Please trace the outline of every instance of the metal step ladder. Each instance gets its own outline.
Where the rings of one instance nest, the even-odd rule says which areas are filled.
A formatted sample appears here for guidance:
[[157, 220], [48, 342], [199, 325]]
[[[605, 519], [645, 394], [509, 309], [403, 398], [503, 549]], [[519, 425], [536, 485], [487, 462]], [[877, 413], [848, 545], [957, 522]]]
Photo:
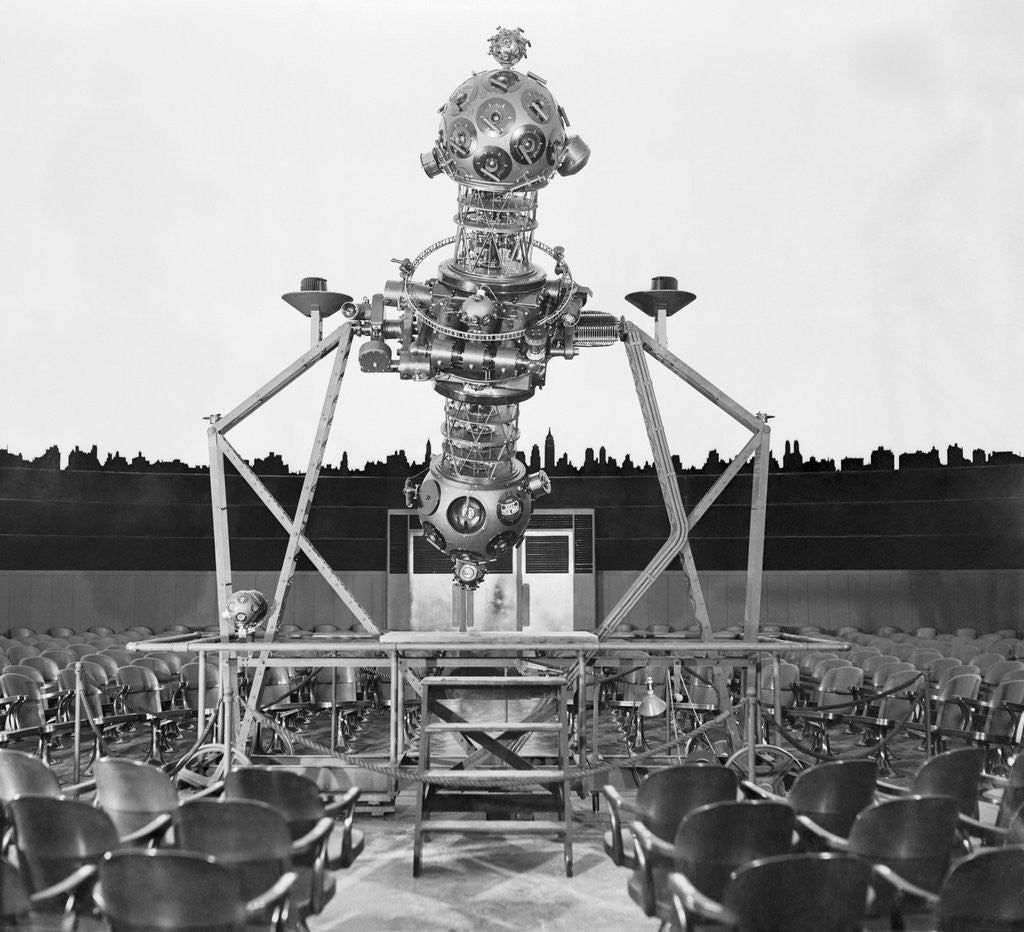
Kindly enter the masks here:
[[[553, 835], [563, 840], [566, 876], [572, 877], [572, 810], [570, 790], [568, 683], [564, 676], [427, 676], [421, 681], [422, 722], [412, 876], [420, 876], [424, 837], [441, 832], [507, 835]], [[496, 700], [501, 701], [535, 699], [537, 704], [524, 720], [513, 721], [496, 717], [468, 721], [444, 702], [453, 699]], [[469, 754], [450, 769], [435, 769], [431, 763], [431, 739], [439, 735], [460, 736]], [[537, 765], [521, 753], [526, 740], [534, 733], [557, 734], [558, 749], [555, 766]], [[484, 818], [433, 818], [435, 812], [483, 812]], [[487, 814], [529, 814], [531, 818], [485, 818]], [[532, 819], [532, 814], [541, 811], [554, 812], [554, 818]]]

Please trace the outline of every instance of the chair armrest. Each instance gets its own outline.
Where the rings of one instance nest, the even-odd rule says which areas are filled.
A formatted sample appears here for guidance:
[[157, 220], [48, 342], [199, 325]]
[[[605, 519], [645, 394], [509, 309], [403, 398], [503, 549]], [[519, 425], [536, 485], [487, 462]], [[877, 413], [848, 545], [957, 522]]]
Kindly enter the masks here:
[[150, 842], [154, 842], [160, 838], [171, 824], [172, 818], [171, 813], [163, 813], [133, 832], [119, 839], [121, 844], [128, 847], [135, 847]]
[[347, 816], [353, 812], [355, 804], [358, 800], [361, 793], [361, 788], [357, 787], [350, 787], [341, 798], [333, 801], [325, 805], [324, 809], [327, 814], [333, 816], [343, 813]]
[[608, 802], [608, 809], [611, 826], [612, 858], [615, 865], [622, 865], [625, 861], [625, 854], [622, 843], [622, 813], [625, 812], [631, 815], [639, 815], [638, 810], [627, 800], [623, 799], [616, 788], [610, 784], [605, 784], [602, 788], [602, 792]]
[[798, 814], [796, 818], [797, 830], [802, 836], [811, 838], [824, 844], [829, 850], [843, 852], [849, 851], [849, 841], [841, 836], [834, 834], [816, 823], [806, 815]]
[[650, 832], [640, 821], [634, 821], [631, 825], [631, 829], [635, 838], [643, 849], [646, 857], [652, 865], [660, 863], [670, 866], [674, 865], [674, 846]]
[[877, 790], [882, 793], [889, 795], [911, 795], [911, 789], [886, 782], [887, 781], [877, 780], [875, 785]]
[[721, 904], [707, 896], [697, 889], [684, 874], [674, 871], [668, 875], [668, 882], [679, 927], [685, 930], [691, 926], [685, 913], [695, 913], [704, 919], [722, 924], [735, 925], [735, 919]]
[[36, 892], [30, 895], [30, 901], [33, 906], [42, 905], [58, 897], [73, 895], [89, 887], [95, 880], [98, 875], [98, 867], [94, 865], [84, 865], [57, 883]]
[[61, 788], [61, 795], [77, 796], [95, 789], [96, 783], [95, 779], [91, 779], [65, 787]]
[[327, 837], [334, 826], [334, 820], [327, 815], [318, 820], [309, 832], [292, 842], [292, 855], [302, 855], [326, 843]]
[[344, 793], [341, 799], [335, 801], [325, 806], [325, 811], [329, 816], [336, 817], [341, 815], [342, 833], [342, 841], [341, 850], [337, 857], [328, 857], [327, 867], [332, 870], [348, 868], [354, 860], [352, 840], [355, 805], [361, 793], [361, 789], [357, 787], [352, 787]]
[[773, 793], [769, 790], [749, 780], [740, 780], [740, 788], [745, 796], [760, 799], [775, 801], [785, 801], [785, 798]]
[[640, 821], [634, 821], [631, 826], [634, 838], [634, 847], [636, 854], [636, 866], [634, 876], [640, 881], [641, 905], [646, 915], [655, 917], [657, 908], [657, 894], [653, 870], [657, 863], [670, 869], [674, 864], [674, 847], [651, 833]]
[[639, 815], [640, 811], [633, 802], [628, 799], [623, 798], [616, 788], [610, 784], [605, 784], [602, 788], [602, 792], [609, 804], [610, 808], [618, 812], [625, 812], [635, 815]]
[[871, 864], [874, 873], [881, 877], [902, 893], [911, 895], [922, 899], [930, 906], [936, 906], [939, 901], [939, 895], [918, 886], [905, 879], [886, 865]]
[[1006, 844], [1010, 834], [1009, 830], [992, 824], [988, 824], [961, 813], [958, 817], [958, 824], [969, 835], [983, 838], [990, 844], [994, 843], [1000, 845]]
[[224, 789], [224, 780], [219, 780], [189, 796], [188, 799], [198, 799], [221, 795]]
[[284, 904], [297, 878], [297, 873], [289, 871], [283, 874], [270, 888], [247, 902], [245, 909], [249, 917], [254, 918], [264, 913], [269, 909], [276, 908]]

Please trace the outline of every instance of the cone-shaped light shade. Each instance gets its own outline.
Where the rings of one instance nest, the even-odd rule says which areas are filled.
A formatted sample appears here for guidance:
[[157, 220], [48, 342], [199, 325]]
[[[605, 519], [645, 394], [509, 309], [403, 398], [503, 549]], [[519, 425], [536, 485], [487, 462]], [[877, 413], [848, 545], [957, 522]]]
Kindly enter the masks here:
[[639, 706], [639, 715], [643, 717], [657, 717], [663, 714], [667, 708], [666, 702], [653, 693], [653, 677], [647, 677], [647, 692]]

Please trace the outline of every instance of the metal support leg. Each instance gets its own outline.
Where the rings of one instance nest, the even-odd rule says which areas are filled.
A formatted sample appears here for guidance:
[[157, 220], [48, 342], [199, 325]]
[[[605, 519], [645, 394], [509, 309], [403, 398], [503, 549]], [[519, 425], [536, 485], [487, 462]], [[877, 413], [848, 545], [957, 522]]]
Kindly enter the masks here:
[[[324, 400], [303, 484], [289, 534], [289, 538], [274, 598], [274, 603], [266, 629], [266, 637], [272, 640], [285, 609], [296, 569], [300, 548], [300, 539], [304, 534], [321, 468], [333, 418], [335, 413], [352, 341], [352, 332], [348, 330], [339, 344]], [[269, 654], [262, 652], [252, 673], [252, 682], [248, 703], [235, 742], [238, 750], [243, 752], [253, 726], [265, 669]]]

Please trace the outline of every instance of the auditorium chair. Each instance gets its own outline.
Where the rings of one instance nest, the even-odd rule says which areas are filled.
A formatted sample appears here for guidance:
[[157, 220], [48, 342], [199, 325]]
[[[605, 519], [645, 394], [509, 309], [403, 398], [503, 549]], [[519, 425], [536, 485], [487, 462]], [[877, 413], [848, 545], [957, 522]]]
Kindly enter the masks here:
[[891, 796], [920, 795], [935, 795], [952, 797], [956, 802], [959, 810], [959, 823], [963, 835], [985, 839], [991, 836], [990, 827], [978, 821], [979, 804], [986, 753], [984, 749], [976, 747], [965, 747], [941, 753], [925, 761], [914, 776], [909, 787], [898, 786], [880, 779], [877, 784], [879, 792]]
[[163, 751], [170, 749], [170, 743], [167, 733], [168, 728], [188, 712], [181, 710], [167, 710], [163, 708], [161, 697], [161, 685], [152, 670], [142, 666], [128, 665], [117, 669], [117, 681], [124, 688], [123, 697], [126, 713], [137, 713], [150, 725], [151, 737], [150, 748], [147, 762], [163, 764]]
[[15, 672], [0, 674], [0, 691], [5, 699], [12, 700], [8, 707], [4, 730], [0, 735], [0, 746], [19, 740], [28, 739], [37, 739], [37, 754], [45, 763], [49, 763], [51, 742], [72, 729], [74, 723], [60, 723], [47, 714], [44, 696], [35, 678]]
[[52, 659], [41, 655], [34, 657], [27, 657], [22, 661], [22, 665], [36, 669], [43, 678], [43, 685], [44, 695], [55, 696], [57, 692], [57, 676], [61, 667]]
[[685, 924], [692, 915], [699, 921], [745, 932], [762, 932], [766, 930], [793, 932], [859, 932], [871, 891], [872, 869], [866, 861], [847, 855], [828, 853], [782, 855], [754, 860], [738, 868], [728, 880], [720, 902], [704, 895], [680, 873], [670, 873], [669, 880], [678, 928], [692, 928]]
[[116, 679], [116, 674], [119, 666], [116, 660], [101, 652], [85, 654], [82, 658], [83, 660], [94, 663], [102, 667], [108, 676], [108, 681], [112, 679]]
[[134, 659], [138, 656], [131, 653], [118, 647], [108, 647], [101, 650], [100, 653], [113, 659], [117, 664], [119, 668], [130, 665], [134, 663]]
[[938, 649], [927, 647], [919, 647], [910, 652], [907, 661], [913, 665], [916, 669], [924, 670], [929, 662], [943, 657], [943, 655]]
[[959, 842], [957, 801], [949, 795], [914, 795], [884, 800], [866, 808], [856, 819], [846, 843], [834, 842], [834, 850], [853, 854], [871, 863], [877, 875], [886, 882], [875, 884], [877, 898], [870, 912], [875, 916], [890, 916], [893, 928], [902, 928], [905, 914], [921, 913], [936, 902], [937, 895]]
[[[199, 705], [200, 664], [196, 662], [190, 662], [182, 666], [181, 675], [183, 686], [183, 696], [185, 707], [197, 712]], [[220, 681], [219, 668], [215, 660], [208, 659], [205, 668], [205, 684], [204, 707], [207, 714], [212, 713], [216, 706], [219, 697]]]
[[96, 788], [96, 803], [110, 818], [121, 836], [142, 832], [157, 841], [171, 824], [171, 815], [178, 806], [178, 794], [169, 776], [163, 771], [149, 764], [129, 759], [104, 757], [96, 761], [94, 769]]
[[985, 930], [989, 932], [1018, 932], [1024, 928], [1024, 887], [1019, 879], [1024, 875], [1024, 847], [980, 850], [958, 862], [949, 873], [939, 894], [934, 928], [940, 932], [967, 932], [971, 930]]
[[275, 887], [248, 902], [243, 896], [238, 876], [228, 868], [199, 853], [162, 849], [116, 851], [104, 856], [98, 865], [98, 880], [94, 893], [95, 903], [113, 932], [138, 932], [141, 928], [153, 932], [231, 932], [268, 927], [260, 921], [279, 899], [286, 896], [295, 875], [286, 873]]
[[32, 894], [47, 894], [49, 908], [63, 911], [66, 917], [89, 912], [91, 907], [90, 893], [96, 876], [97, 864], [106, 852], [122, 846], [114, 826], [103, 812], [84, 802], [48, 796], [20, 795], [7, 804], [8, 814], [13, 825], [18, 862]]
[[797, 829], [811, 847], [818, 847], [831, 836], [847, 837], [858, 814], [874, 801], [877, 773], [875, 762], [869, 758], [820, 762], [798, 774], [784, 799], [749, 781], [743, 781], [742, 788], [747, 794], [787, 802], [794, 810], [797, 820]]
[[79, 658], [77, 654], [69, 648], [58, 648], [43, 650], [40, 657], [52, 660], [57, 666], [58, 670], [74, 664]]
[[955, 643], [949, 651], [948, 656], [955, 657], [965, 664], [970, 664], [974, 657], [978, 656], [978, 652], [977, 645], [973, 642], [968, 642], [964, 643]]
[[23, 644], [19, 644], [7, 648], [5, 652], [10, 663], [15, 664], [21, 664], [25, 658], [41, 656], [41, 652], [37, 647]]
[[848, 653], [844, 655], [854, 666], [862, 666], [863, 661], [870, 656], [881, 655], [881, 650], [876, 647], [860, 647], [852, 650]]
[[969, 662], [969, 664], [978, 667], [979, 673], [984, 677], [990, 667], [994, 664], [1005, 661], [1007, 658], [1002, 654], [990, 651], [986, 651], [977, 653]]
[[661, 839], [639, 821], [632, 825], [638, 862], [627, 888], [630, 896], [648, 916], [655, 917], [666, 923], [672, 920], [673, 907], [667, 881], [669, 872], [681, 873], [696, 890], [713, 900], [720, 900], [727, 881], [734, 870], [755, 859], [791, 852], [793, 843], [795, 819], [794, 810], [785, 803], [761, 800], [733, 800], [708, 804], [692, 811], [680, 821], [671, 842]]
[[[336, 735], [336, 741], [340, 750], [345, 751], [359, 729], [359, 717], [360, 707], [357, 703], [358, 681], [358, 670], [350, 667], [326, 667], [318, 669], [312, 681], [312, 695], [311, 708], [326, 710], [337, 708], [338, 731]], [[407, 737], [414, 738], [414, 732], [407, 721]]]
[[607, 800], [611, 825], [604, 835], [604, 849], [615, 865], [633, 869], [637, 865], [630, 822], [638, 822], [663, 841], [670, 842], [681, 819], [694, 809], [709, 803], [736, 799], [738, 783], [735, 771], [716, 764], [683, 764], [649, 773], [639, 785], [634, 802], [623, 798], [612, 784], [603, 786], [603, 793]]
[[[784, 662], [779, 663], [778, 681], [776, 685], [775, 671], [773, 664], [766, 664], [761, 668], [759, 682], [759, 698], [764, 707], [773, 714], [776, 690], [778, 690], [780, 710], [784, 713], [795, 705], [800, 684], [799, 679], [799, 667], [795, 664]], [[761, 720], [764, 731], [763, 738], [766, 743], [770, 737], [769, 730], [774, 727], [774, 719], [769, 715], [764, 715]]]
[[988, 774], [1004, 774], [1009, 771], [1009, 750], [1021, 744], [1021, 716], [1024, 711], [1024, 680], [1010, 680], [997, 686], [987, 698], [973, 701], [964, 700], [973, 713], [962, 732], [950, 734], [955, 737], [986, 749], [987, 755], [985, 769]]
[[845, 708], [831, 708], [856, 699], [863, 682], [864, 673], [861, 668], [848, 666], [834, 668], [825, 672], [817, 690], [813, 694], [815, 704], [789, 710], [788, 716], [802, 723], [815, 751], [820, 754], [832, 756], [829, 738], [829, 728], [844, 722], [847, 715], [853, 714], [853, 704]]
[[[355, 805], [361, 792], [358, 787], [349, 788], [340, 798], [325, 805], [316, 783], [305, 777], [280, 768], [249, 767], [232, 770], [224, 780], [224, 799], [253, 800], [266, 803], [283, 814], [288, 823], [293, 842], [302, 840], [305, 846], [302, 853], [293, 855], [293, 864], [299, 873], [298, 892], [300, 899], [309, 901], [311, 914], [318, 914], [334, 894], [335, 880], [327, 871], [349, 867], [362, 851], [364, 843], [363, 833], [353, 827]], [[329, 840], [336, 819], [340, 819], [341, 835], [340, 851], [332, 857], [329, 853]]]
[[982, 675], [981, 693], [989, 692], [1006, 680], [1007, 674], [1020, 672], [1024, 672], [1024, 662], [1010, 659], [992, 663]]
[[176, 675], [180, 675], [182, 667], [192, 658], [187, 654], [170, 651], [150, 651], [145, 656], [163, 661], [168, 667], [172, 674]]
[[[239, 878], [243, 897], [251, 899], [274, 887], [292, 870], [292, 858], [303, 856], [307, 843], [302, 839], [293, 842], [287, 822], [281, 814], [266, 803], [256, 801], [226, 800], [204, 800], [186, 801], [173, 814], [174, 840], [175, 848], [211, 856], [218, 863], [229, 868]], [[275, 902], [272, 914], [265, 917], [269, 922], [286, 926], [290, 915], [302, 921], [310, 914], [310, 903], [296, 883], [282, 891], [282, 897]]]
[[1017, 755], [1006, 776], [993, 778], [990, 782], [1001, 789], [999, 805], [996, 820], [996, 825], [1003, 828], [1007, 828], [1012, 820], [1024, 806], [1024, 754]]
[[[306, 710], [306, 703], [297, 701], [296, 690], [302, 680], [291, 667], [267, 666], [264, 671], [257, 705], [262, 712], [285, 726], [295, 725], [300, 714]], [[258, 753], [291, 753], [291, 746], [283, 743], [277, 732], [272, 730], [269, 747], [264, 748], [264, 727], [258, 723], [254, 737], [254, 745]]]
[[871, 680], [878, 666], [888, 663], [895, 662], [899, 662], [899, 657], [890, 653], [879, 653], [864, 658], [858, 665], [863, 672], [865, 680]]
[[929, 682], [934, 689], [942, 676], [955, 668], [964, 665], [956, 658], [941, 656], [928, 662], [926, 666]]
[[86, 628], [86, 631], [89, 633], [106, 637], [114, 634], [114, 629], [111, 627], [103, 625], [97, 625]]
[[0, 749], [0, 860], [2, 860], [13, 838], [13, 834], [7, 815], [7, 804], [17, 796], [27, 794], [57, 797], [61, 792], [59, 782], [54, 772], [37, 758], [23, 752], [11, 749]]
[[838, 659], [838, 654], [834, 652], [822, 650], [812, 651], [799, 652], [799, 659], [796, 664], [800, 667], [801, 675], [810, 675], [813, 670], [814, 665], [820, 660], [829, 659]]
[[[719, 712], [721, 707], [721, 700], [715, 684], [716, 667], [696, 662], [693, 666], [683, 665], [679, 685], [682, 701], [672, 703], [672, 708], [675, 712], [682, 713], [694, 727], [698, 727]], [[732, 677], [733, 670], [731, 666], [725, 665], [720, 668], [727, 683]], [[660, 685], [656, 673], [655, 686]], [[637, 725], [642, 720], [637, 715]]]
[[151, 627], [143, 625], [132, 625], [124, 630], [122, 633], [134, 636], [139, 635], [139, 639], [147, 639], [155, 636], [155, 631]]
[[22, 626], [9, 628], [6, 636], [16, 640], [23, 637], [34, 637], [38, 634], [34, 629]]
[[164, 660], [147, 656], [133, 656], [132, 665], [144, 667], [152, 671], [160, 684], [161, 701], [169, 708], [173, 708], [180, 695], [181, 680], [179, 675], [173, 671]]
[[83, 658], [87, 655], [94, 652], [94, 648], [91, 642], [87, 642], [83, 643], [71, 643], [67, 649], [71, 653], [77, 661]]
[[867, 729], [861, 744], [865, 746], [877, 743], [877, 747], [871, 756], [881, 776], [893, 776], [892, 762], [897, 756], [888, 743], [883, 744], [882, 740], [890, 735], [895, 729], [913, 721], [919, 714], [920, 708], [918, 697], [922, 675], [907, 664], [899, 663], [881, 666], [878, 671], [891, 670], [879, 685], [878, 691], [882, 696], [877, 705], [865, 715], [851, 717], [852, 722]]
[[837, 657], [817, 660], [814, 664], [809, 677], [810, 684], [810, 688], [815, 689], [820, 682], [825, 673], [829, 670], [841, 667], [850, 667], [854, 665], [847, 659]]

